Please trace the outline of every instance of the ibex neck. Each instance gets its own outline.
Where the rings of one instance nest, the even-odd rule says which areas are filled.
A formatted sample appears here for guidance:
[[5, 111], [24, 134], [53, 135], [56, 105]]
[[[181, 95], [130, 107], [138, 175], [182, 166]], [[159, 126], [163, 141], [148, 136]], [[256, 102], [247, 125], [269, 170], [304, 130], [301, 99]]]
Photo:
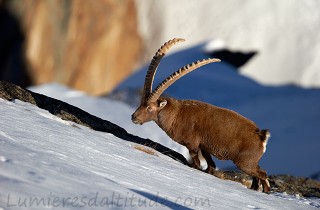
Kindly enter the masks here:
[[179, 105], [178, 101], [172, 98], [166, 98], [167, 102], [167, 104], [158, 114], [158, 118], [156, 122], [160, 128], [166, 132], [168, 135], [172, 129], [177, 117], [177, 115], [179, 111]]

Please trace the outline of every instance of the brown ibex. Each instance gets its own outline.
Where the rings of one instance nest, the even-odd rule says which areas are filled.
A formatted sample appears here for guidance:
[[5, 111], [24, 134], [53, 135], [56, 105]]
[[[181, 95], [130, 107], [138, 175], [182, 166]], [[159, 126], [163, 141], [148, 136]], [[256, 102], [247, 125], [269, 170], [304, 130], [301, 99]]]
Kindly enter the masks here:
[[270, 135], [269, 130], [261, 130], [250, 120], [233, 111], [208, 104], [203, 102], [192, 100], [179, 100], [167, 97], [161, 97], [162, 93], [177, 80], [188, 73], [204, 65], [214, 62], [219, 62], [219, 59], [206, 59], [184, 66], [172, 74], [167, 78], [152, 91], [152, 85], [157, 68], [162, 58], [171, 47], [178, 42], [184, 41], [184, 39], [175, 38], [162, 45], [153, 58], [148, 69], [145, 80], [141, 104], [137, 110], [132, 115], [132, 121], [137, 124], [142, 124], [149, 121], [153, 121], [157, 123], [160, 128], [166, 132], [168, 136], [188, 149], [193, 161], [192, 166], [200, 170], [200, 165], [199, 156], [203, 155], [209, 165], [211, 165], [211, 170], [215, 170], [215, 165], [210, 155], [211, 154], [222, 160], [232, 160], [239, 169], [253, 177], [252, 189], [258, 190], [260, 180], [263, 187], [263, 192], [270, 192], [270, 187], [266, 172], [259, 167], [258, 163], [265, 151], [267, 142]]

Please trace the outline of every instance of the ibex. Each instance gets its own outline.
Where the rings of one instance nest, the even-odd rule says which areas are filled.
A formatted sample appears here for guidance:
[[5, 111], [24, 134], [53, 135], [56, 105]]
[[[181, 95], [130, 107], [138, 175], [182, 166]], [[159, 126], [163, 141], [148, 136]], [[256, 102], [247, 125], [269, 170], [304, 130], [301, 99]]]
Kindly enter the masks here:
[[258, 190], [260, 180], [263, 187], [263, 192], [269, 193], [270, 187], [266, 172], [259, 167], [258, 163], [265, 151], [268, 139], [270, 136], [269, 130], [260, 130], [255, 123], [233, 111], [202, 102], [193, 100], [179, 100], [167, 97], [162, 97], [161, 94], [178, 79], [196, 69], [204, 65], [214, 62], [218, 62], [221, 60], [208, 58], [185, 66], [179, 69], [168, 77], [152, 91], [152, 85], [157, 68], [161, 60], [169, 49], [178, 42], [184, 41], [184, 39], [176, 38], [165, 43], [158, 50], [152, 60], [147, 71], [140, 105], [136, 111], [132, 114], [132, 119], [133, 123], [140, 124], [150, 121], [154, 121], [161, 129], [165, 131], [170, 138], [184, 146], [188, 149], [193, 161], [192, 166], [201, 170], [199, 158], [203, 156], [206, 160], [209, 166], [207, 170], [215, 170], [215, 165], [210, 154], [211, 154], [222, 160], [232, 160], [238, 168], [247, 174], [253, 177], [252, 189]]

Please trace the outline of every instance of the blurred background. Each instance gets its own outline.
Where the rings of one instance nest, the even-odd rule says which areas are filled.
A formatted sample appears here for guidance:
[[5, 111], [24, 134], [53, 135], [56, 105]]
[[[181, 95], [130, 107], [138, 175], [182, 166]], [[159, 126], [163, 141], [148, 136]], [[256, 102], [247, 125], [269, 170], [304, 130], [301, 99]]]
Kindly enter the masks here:
[[43, 84], [50, 82], [57, 82], [93, 95], [99, 95], [108, 93], [151, 58], [158, 47], [164, 42], [174, 37], [182, 37], [188, 41], [173, 50], [179, 50], [207, 41], [220, 40], [214, 47], [226, 48], [234, 51], [249, 52], [253, 51], [257, 53], [246, 65], [241, 68], [243, 74], [252, 78], [262, 83], [275, 85], [291, 83], [305, 87], [320, 87], [320, 38], [319, 34], [320, 26], [320, 2], [316, 0], [297, 1], [287, 0], [282, 1], [270, 0], [255, 1], [249, 0], [240, 1], [230, 0], [173, 1], [167, 0], [160, 1], [126, 0], [89, 0], [85, 1], [69, 0], [0, 0], [0, 59], [1, 78], [23, 86]]
[[[241, 0], [200, 0], [196, 1], [168, 0], [33, 0], [0, 0], [0, 79], [26, 87], [33, 86], [33, 90], [58, 98], [78, 106], [100, 117], [112, 120], [133, 133], [156, 140], [184, 154], [187, 152], [172, 143], [164, 134], [157, 133], [155, 127], [131, 125], [130, 118], [132, 111], [140, 102], [138, 90], [142, 87], [147, 66], [157, 49], [165, 42], [175, 37], [185, 38], [186, 42], [176, 45], [163, 60], [155, 80], [158, 83], [178, 68], [198, 59], [209, 57], [219, 57], [224, 62], [206, 66], [182, 79], [167, 90], [165, 94], [180, 98], [200, 100], [235, 110], [256, 122], [262, 128], [270, 128], [272, 135], [266, 156], [261, 165], [272, 173], [288, 173], [320, 179], [320, 90], [320, 0], [299, 0]], [[51, 83], [57, 83], [93, 96], [102, 96], [106, 95], [128, 103], [131, 107], [126, 114], [124, 107], [115, 115], [117, 111], [111, 108], [103, 109], [103, 105], [96, 102], [89, 103], [90, 99], [82, 98], [74, 99], [77, 94], [67, 94], [68, 89], [55, 85], [45, 88], [38, 86]], [[119, 120], [124, 113], [128, 117], [124, 120]]]
[[1, 0], [0, 4], [1, 10], [0, 19], [1, 41], [1, 78], [23, 86], [34, 85], [55, 82], [96, 95], [108, 92], [137, 68], [142, 50], [142, 41], [137, 28], [137, 13], [135, 2], [131, 0], [120, 1], [98, 0], [81, 1], [67, 0], [57, 1], [53, 0]]

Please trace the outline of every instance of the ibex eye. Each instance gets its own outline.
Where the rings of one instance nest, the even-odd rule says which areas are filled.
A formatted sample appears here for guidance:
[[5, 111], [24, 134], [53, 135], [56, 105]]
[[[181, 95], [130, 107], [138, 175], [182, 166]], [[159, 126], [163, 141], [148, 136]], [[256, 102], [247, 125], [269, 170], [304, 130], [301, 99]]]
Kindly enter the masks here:
[[152, 111], [152, 107], [148, 106], [147, 109], [148, 112], [151, 112]]

